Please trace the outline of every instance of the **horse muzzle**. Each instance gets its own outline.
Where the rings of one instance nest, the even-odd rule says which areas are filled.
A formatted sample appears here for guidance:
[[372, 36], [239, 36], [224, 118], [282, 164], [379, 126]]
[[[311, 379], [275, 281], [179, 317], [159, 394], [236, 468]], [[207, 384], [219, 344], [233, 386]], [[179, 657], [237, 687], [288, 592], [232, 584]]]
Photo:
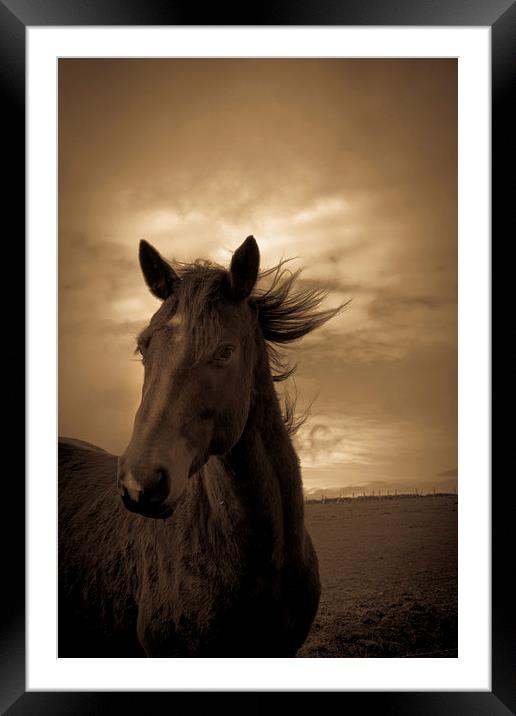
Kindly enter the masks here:
[[136, 476], [132, 470], [123, 470], [119, 463], [117, 481], [118, 490], [125, 508], [131, 512], [137, 513], [143, 516], [158, 519], [168, 518], [172, 513], [172, 508], [167, 502], [170, 492], [170, 478], [167, 470], [160, 468], [147, 472], [143, 478]]

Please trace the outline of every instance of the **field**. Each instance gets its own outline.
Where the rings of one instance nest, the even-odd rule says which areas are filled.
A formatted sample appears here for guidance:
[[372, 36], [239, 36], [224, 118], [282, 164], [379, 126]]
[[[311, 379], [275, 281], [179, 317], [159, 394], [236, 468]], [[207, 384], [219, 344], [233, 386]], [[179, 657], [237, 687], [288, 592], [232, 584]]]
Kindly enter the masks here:
[[319, 611], [308, 639], [298, 653], [298, 657], [457, 657], [457, 497], [452, 495], [345, 500], [340, 503], [310, 503], [306, 505], [306, 522], [318, 555], [322, 588]]

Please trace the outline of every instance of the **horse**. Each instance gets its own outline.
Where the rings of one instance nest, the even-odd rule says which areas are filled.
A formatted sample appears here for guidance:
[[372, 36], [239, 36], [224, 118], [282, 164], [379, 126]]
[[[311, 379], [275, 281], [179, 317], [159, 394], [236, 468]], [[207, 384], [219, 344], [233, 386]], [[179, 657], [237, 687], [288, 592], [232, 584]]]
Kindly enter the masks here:
[[[120, 457], [80, 440], [59, 437], [58, 656], [66, 657], [294, 657], [306, 639], [318, 609], [320, 594], [318, 559], [305, 524], [300, 462], [291, 438], [296, 426], [291, 403], [284, 409], [274, 385], [293, 374], [280, 349], [325, 323], [343, 307], [320, 309], [326, 290], [297, 286], [298, 272], [287, 271], [282, 263], [260, 272], [260, 252], [255, 238], [249, 235], [233, 254], [228, 269], [203, 259], [190, 263], [168, 262], [149, 242], [139, 241], [139, 263], [148, 288], [161, 304], [136, 341], [144, 372], [142, 394], [129, 444]], [[259, 288], [268, 276], [268, 287]]]

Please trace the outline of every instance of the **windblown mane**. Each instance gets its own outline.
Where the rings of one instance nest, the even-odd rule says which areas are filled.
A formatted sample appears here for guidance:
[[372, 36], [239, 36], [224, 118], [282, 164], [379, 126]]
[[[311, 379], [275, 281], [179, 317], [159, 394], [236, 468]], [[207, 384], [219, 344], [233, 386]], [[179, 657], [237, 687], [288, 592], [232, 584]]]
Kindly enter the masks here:
[[319, 306], [329, 293], [324, 287], [315, 288], [309, 287], [298, 289], [295, 285], [303, 269], [292, 272], [283, 267], [289, 260], [282, 260], [278, 265], [260, 273], [259, 281], [272, 276], [271, 285], [265, 290], [256, 289], [249, 302], [256, 307], [262, 332], [267, 344], [271, 369], [275, 382], [283, 381], [294, 373], [296, 366], [290, 367], [285, 362], [285, 358], [279, 346], [296, 341], [322, 325], [337, 314], [346, 306], [347, 302], [335, 308], [319, 310]]
[[[296, 341], [321, 326], [344, 309], [348, 302], [334, 308], [320, 309], [320, 305], [328, 295], [328, 290], [323, 287], [311, 287], [297, 288], [296, 283], [303, 269], [292, 272], [283, 266], [292, 259], [284, 259], [275, 266], [260, 273], [257, 287], [250, 299], [250, 303], [255, 306], [262, 332], [266, 342], [271, 372], [274, 382], [282, 382], [292, 376], [298, 365], [289, 365], [280, 346]], [[292, 394], [285, 390], [283, 398], [283, 415], [286, 428], [289, 435], [294, 435], [309, 416], [311, 403], [301, 415], [296, 414], [297, 393]], [[260, 289], [259, 282], [272, 276], [270, 286], [264, 290]]]
[[[294, 374], [297, 365], [290, 366], [281, 347], [296, 341], [321, 326], [344, 309], [348, 301], [334, 308], [320, 309], [320, 305], [329, 294], [325, 287], [296, 287], [302, 270], [291, 271], [284, 266], [292, 259], [283, 259], [275, 266], [260, 272], [256, 286], [248, 302], [254, 308], [266, 343], [271, 373], [274, 382], [282, 382]], [[219, 331], [216, 306], [227, 287], [227, 271], [222, 266], [206, 260], [198, 260], [192, 263], [173, 262], [174, 268], [181, 278], [181, 300], [187, 304], [198, 357], [211, 344], [217, 340]], [[285, 392], [283, 399], [283, 414], [288, 434], [294, 434], [307, 417], [309, 408], [300, 418], [295, 412], [296, 398]], [[266, 289], [259, 285], [264, 281], [270, 282]]]

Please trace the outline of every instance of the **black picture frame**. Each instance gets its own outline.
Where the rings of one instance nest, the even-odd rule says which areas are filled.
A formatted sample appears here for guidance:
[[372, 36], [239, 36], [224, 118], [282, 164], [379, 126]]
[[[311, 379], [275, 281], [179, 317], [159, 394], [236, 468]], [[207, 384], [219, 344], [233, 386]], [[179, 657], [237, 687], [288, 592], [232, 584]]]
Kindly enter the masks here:
[[[25, 31], [28, 26], [127, 25], [241, 25], [482, 26], [491, 28], [492, 54], [492, 245], [503, 245], [506, 229], [513, 224], [514, 180], [507, 180], [514, 168], [514, 150], [510, 149], [516, 114], [510, 104], [511, 85], [516, 85], [516, 3], [512, 0], [390, 0], [314, 1], [294, 4], [282, 3], [230, 10], [217, 4], [202, 12], [198, 5], [157, 0], [43, 0], [0, 0], [0, 73], [3, 102], [3, 138], [10, 160], [4, 156], [4, 174], [8, 180], [4, 190], [4, 211], [12, 218], [6, 266], [20, 267], [25, 259]], [[516, 712], [516, 613], [511, 579], [507, 542], [513, 532], [514, 488], [504, 470], [492, 477], [492, 691], [408, 692], [338, 692], [339, 707], [351, 714], [364, 709], [383, 714], [451, 715], [455, 714], [501, 716]], [[3, 481], [3, 502], [10, 517], [8, 542], [3, 548], [3, 614], [0, 672], [0, 710], [13, 716], [24, 714], [98, 714], [119, 709], [126, 713], [153, 713], [177, 706], [180, 692], [25, 692], [25, 489], [19, 464]], [[19, 387], [25, 383], [19, 352], [24, 340], [23, 322], [9, 310], [3, 334], [11, 336], [13, 375], [4, 385], [4, 402], [9, 405], [22, 404]], [[24, 453], [22, 418], [13, 415], [10, 428], [13, 450], [16, 445], [19, 461]], [[192, 693], [200, 707], [211, 694]], [[260, 694], [255, 702], [258, 709], [266, 694]], [[492, 291], [492, 306], [501, 292]], [[15, 301], [23, 302], [19, 290]]]

